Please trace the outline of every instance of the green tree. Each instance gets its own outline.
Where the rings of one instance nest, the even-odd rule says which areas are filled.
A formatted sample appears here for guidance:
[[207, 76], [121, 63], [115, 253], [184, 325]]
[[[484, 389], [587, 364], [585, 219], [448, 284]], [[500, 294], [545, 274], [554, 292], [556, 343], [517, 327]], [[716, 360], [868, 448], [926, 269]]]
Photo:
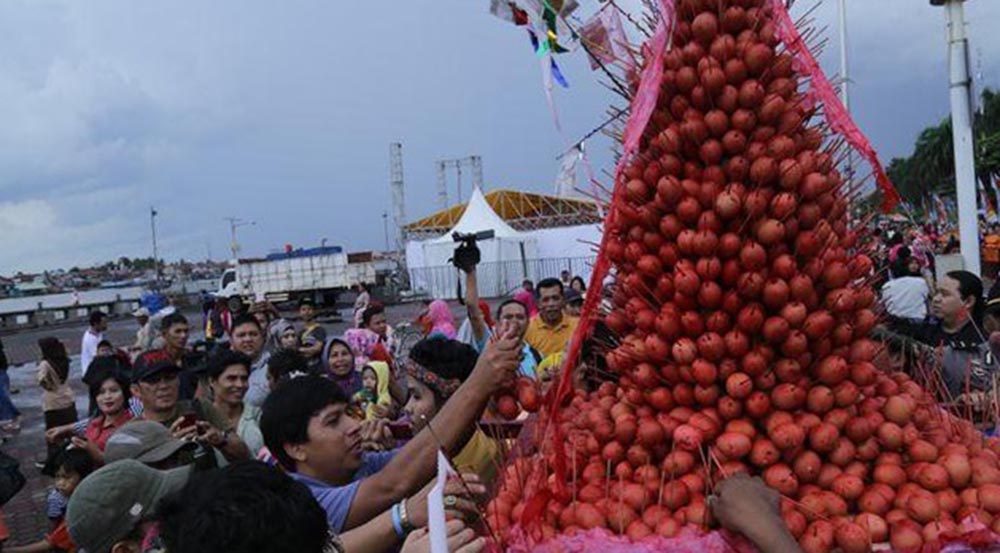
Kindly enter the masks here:
[[[932, 192], [952, 192], [955, 186], [954, 157], [951, 120], [950, 116], [935, 126], [924, 129], [917, 138], [913, 154], [906, 158], [895, 158], [890, 162], [887, 171], [903, 198], [917, 204], [925, 194]], [[987, 88], [982, 95], [980, 104], [981, 108], [975, 115], [973, 123], [973, 133], [975, 144], [975, 158], [977, 178], [986, 189], [992, 189], [1000, 176], [1000, 93]]]

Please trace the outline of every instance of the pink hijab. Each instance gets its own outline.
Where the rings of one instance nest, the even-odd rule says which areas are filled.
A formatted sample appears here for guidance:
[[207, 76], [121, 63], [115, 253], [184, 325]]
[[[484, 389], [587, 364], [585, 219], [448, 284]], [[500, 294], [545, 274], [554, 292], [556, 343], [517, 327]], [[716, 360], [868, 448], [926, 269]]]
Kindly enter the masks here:
[[514, 292], [511, 298], [525, 305], [528, 311], [529, 318], [535, 316], [538, 312], [534, 297], [532, 293], [522, 288]]
[[432, 327], [429, 335], [440, 334], [450, 339], [455, 339], [457, 335], [457, 331], [454, 325], [454, 320], [450, 310], [446, 302], [442, 300], [438, 299], [431, 302], [428, 308], [428, 317], [431, 323]]
[[356, 370], [360, 371], [371, 359], [372, 354], [379, 341], [379, 336], [374, 332], [368, 329], [354, 328], [345, 331], [343, 339], [350, 347], [354, 356]]

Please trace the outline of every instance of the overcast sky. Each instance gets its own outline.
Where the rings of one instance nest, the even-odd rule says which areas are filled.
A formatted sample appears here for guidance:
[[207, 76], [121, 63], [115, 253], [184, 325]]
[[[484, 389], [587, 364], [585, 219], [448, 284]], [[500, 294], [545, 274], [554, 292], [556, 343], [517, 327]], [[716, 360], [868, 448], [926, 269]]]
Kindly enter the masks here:
[[[352, 250], [383, 247], [382, 212], [389, 209], [388, 143], [403, 141], [408, 219], [432, 213], [436, 191], [435, 159], [482, 155], [487, 186], [549, 192], [566, 138], [575, 139], [599, 123], [611, 98], [579, 53], [559, 58], [572, 88], [556, 93], [566, 137], [557, 134], [541, 88], [538, 64], [522, 31], [489, 15], [487, 0], [414, 0], [403, 2], [325, 2], [317, 0], [184, 2], [155, 0], [5, 0], [0, 3], [0, 274], [85, 264], [150, 253], [149, 205], [157, 207], [161, 255], [170, 260], [227, 256], [229, 227], [221, 218], [232, 215], [258, 223], [239, 230], [244, 255], [261, 255], [287, 244], [314, 246], [323, 238]], [[944, 13], [923, 0], [849, 0], [854, 112], [884, 159], [908, 153], [919, 130], [945, 116], [948, 110]], [[967, 5], [974, 63], [988, 85], [998, 86], [1000, 71], [1000, 3], [993, 0], [970, 0]], [[610, 168], [607, 140], [590, 144], [595, 169]], [[835, 29], [835, 2], [829, 0], [815, 14]], [[823, 62], [831, 74], [837, 71], [835, 35]], [[799, 0], [796, 12], [813, 2]]]

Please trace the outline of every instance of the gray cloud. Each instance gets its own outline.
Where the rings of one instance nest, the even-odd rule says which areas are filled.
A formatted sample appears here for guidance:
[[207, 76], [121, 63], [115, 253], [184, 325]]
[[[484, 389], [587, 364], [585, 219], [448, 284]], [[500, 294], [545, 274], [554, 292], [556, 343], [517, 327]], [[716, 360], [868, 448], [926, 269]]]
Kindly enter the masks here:
[[[598, 125], [611, 98], [580, 54], [559, 58], [573, 88], [556, 93], [565, 133], [557, 134], [541, 90], [539, 70], [523, 32], [488, 15], [486, 1], [444, 0], [393, 3], [392, 11], [375, 2], [333, 3], [305, 0], [272, 3], [220, 0], [209, 3], [113, 0], [18, 0], [0, 4], [0, 162], [0, 272], [80, 264], [126, 255], [148, 255], [148, 206], [157, 205], [164, 253], [170, 259], [204, 257], [207, 241], [218, 258], [228, 245], [228, 230], [220, 218], [231, 214], [259, 222], [240, 231], [245, 254], [261, 254], [285, 244], [312, 245], [325, 238], [353, 249], [382, 247], [381, 212], [388, 209], [388, 142], [404, 142], [409, 216], [414, 219], [435, 208], [435, 159], [481, 154], [488, 185], [549, 192], [558, 154], [566, 143]], [[849, 1], [856, 118], [885, 158], [907, 153], [918, 130], [944, 116], [948, 109], [943, 12], [913, 0]], [[970, 0], [967, 10], [974, 47], [982, 51], [986, 80], [997, 84], [1000, 37], [990, 31], [1000, 19], [1000, 4], [989, 0]], [[610, 167], [609, 142], [598, 139], [589, 148], [597, 169]], [[835, 24], [835, 2], [829, 1], [816, 12], [821, 24]], [[836, 72], [835, 36], [822, 62]]]

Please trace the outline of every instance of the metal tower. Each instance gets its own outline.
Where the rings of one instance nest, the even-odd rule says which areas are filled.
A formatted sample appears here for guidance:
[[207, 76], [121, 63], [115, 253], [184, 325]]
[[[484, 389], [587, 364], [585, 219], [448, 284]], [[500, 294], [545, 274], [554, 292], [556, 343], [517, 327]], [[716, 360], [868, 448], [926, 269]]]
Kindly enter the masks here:
[[463, 168], [467, 168], [471, 170], [473, 188], [483, 188], [483, 178], [482, 159], [477, 154], [463, 158], [443, 160], [438, 161], [437, 167], [438, 177], [438, 201], [439, 205], [442, 209], [448, 207], [449, 203], [447, 188], [447, 173], [449, 169], [454, 169], [456, 176], [456, 203], [462, 203], [462, 189]]
[[404, 227], [406, 223], [403, 167], [402, 158], [402, 143], [390, 143], [390, 184], [392, 200], [392, 209], [393, 221], [396, 228], [395, 237], [395, 245], [397, 252], [401, 252], [405, 249]]

